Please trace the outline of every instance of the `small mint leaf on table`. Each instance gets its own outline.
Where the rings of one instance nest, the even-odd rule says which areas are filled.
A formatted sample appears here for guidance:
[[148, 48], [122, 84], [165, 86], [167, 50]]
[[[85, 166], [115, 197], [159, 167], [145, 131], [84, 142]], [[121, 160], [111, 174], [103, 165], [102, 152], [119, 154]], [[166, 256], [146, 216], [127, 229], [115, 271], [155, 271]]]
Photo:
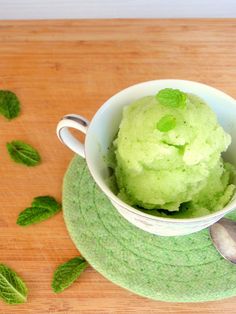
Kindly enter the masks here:
[[35, 166], [39, 164], [41, 160], [41, 158], [37, 150], [30, 145], [25, 143], [21, 141], [13, 141], [11, 142], [6, 144], [8, 152], [10, 156], [15, 162], [23, 164], [30, 167], [31, 166]]
[[52, 288], [55, 293], [59, 293], [63, 291], [73, 283], [81, 274], [88, 266], [87, 262], [84, 258], [80, 257], [76, 257], [62, 264], [57, 267], [54, 273], [52, 283]]
[[25, 303], [27, 300], [28, 290], [25, 284], [21, 278], [11, 269], [7, 266], [3, 264], [0, 264], [0, 298], [5, 302], [9, 304], [18, 304]]
[[34, 207], [39, 207], [48, 209], [53, 212], [56, 212], [61, 209], [61, 204], [60, 204], [56, 201], [54, 197], [50, 196], [39, 196], [34, 198], [32, 203], [31, 206]]
[[159, 121], [156, 126], [159, 131], [163, 132], [167, 132], [175, 128], [176, 126], [176, 118], [172, 115], [166, 115], [162, 117]]
[[46, 220], [51, 217], [53, 216], [60, 211], [61, 211], [61, 204], [56, 201], [52, 196], [40, 196], [35, 198], [34, 197], [33, 203], [32, 201], [31, 207], [26, 208], [25, 210], [20, 213], [17, 220], [17, 224], [21, 226], [26, 226], [40, 222]]
[[177, 89], [167, 88], [161, 90], [157, 93], [156, 98], [159, 102], [160, 104], [164, 106], [168, 106], [174, 108], [184, 108], [186, 105], [186, 101], [187, 97], [185, 93]]
[[20, 104], [19, 100], [16, 95], [12, 92], [7, 90], [0, 90], [0, 114], [1, 114], [6, 118], [9, 120], [10, 120], [17, 117], [19, 115], [20, 111]]

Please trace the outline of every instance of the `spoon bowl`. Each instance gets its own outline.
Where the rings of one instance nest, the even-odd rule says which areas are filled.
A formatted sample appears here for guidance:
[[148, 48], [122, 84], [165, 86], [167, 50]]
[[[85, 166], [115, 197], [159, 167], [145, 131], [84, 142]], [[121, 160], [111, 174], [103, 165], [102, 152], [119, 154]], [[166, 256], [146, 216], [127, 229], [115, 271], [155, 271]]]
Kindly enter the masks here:
[[213, 244], [220, 254], [227, 260], [235, 264], [236, 264], [236, 222], [226, 218], [222, 218], [210, 227], [210, 234]]

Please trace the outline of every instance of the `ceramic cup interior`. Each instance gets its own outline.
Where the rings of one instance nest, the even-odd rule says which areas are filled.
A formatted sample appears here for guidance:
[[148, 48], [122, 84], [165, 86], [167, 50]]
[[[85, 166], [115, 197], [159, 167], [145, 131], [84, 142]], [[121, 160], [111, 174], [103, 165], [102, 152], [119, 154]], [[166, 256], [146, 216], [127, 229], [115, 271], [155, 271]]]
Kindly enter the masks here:
[[[207, 104], [211, 107], [216, 114], [219, 122], [222, 126], [231, 136], [232, 142], [226, 153], [223, 156], [225, 160], [230, 162], [236, 166], [236, 102], [233, 98], [219, 90], [201, 83], [183, 80], [174, 80], [159, 80], [146, 82], [137, 84], [125, 89], [113, 96], [104, 103], [96, 113], [90, 123], [81, 116], [69, 115], [59, 122], [57, 130], [58, 135], [62, 142], [71, 148], [71, 149], [85, 158], [89, 169], [94, 179], [101, 189], [109, 198], [117, 209], [125, 218], [138, 227], [144, 230], [155, 234], [164, 235], [179, 235], [186, 234], [200, 230], [215, 222], [228, 212], [236, 208], [236, 201], [235, 196], [225, 208], [219, 211], [203, 217], [183, 219], [156, 217], [144, 213], [125, 203], [112, 193], [108, 185], [108, 181], [109, 173], [105, 158], [109, 147], [116, 135], [121, 121], [123, 108], [141, 97], [155, 94], [160, 90], [164, 88], [176, 88], [188, 93], [193, 93], [204, 99]], [[84, 146], [72, 137], [68, 129], [73, 126], [86, 134]], [[75, 117], [82, 120], [79, 127], [76, 127], [76, 122], [68, 121], [69, 116]], [[174, 226], [173, 230], [178, 230], [173, 232], [167, 231], [171, 226]]]

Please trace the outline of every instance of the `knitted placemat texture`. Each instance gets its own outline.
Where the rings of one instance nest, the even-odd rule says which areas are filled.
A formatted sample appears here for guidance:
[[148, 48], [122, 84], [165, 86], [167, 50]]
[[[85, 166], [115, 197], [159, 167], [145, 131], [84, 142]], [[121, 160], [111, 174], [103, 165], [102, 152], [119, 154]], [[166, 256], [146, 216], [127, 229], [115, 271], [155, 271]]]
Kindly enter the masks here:
[[[162, 237], [153, 235], [139, 229], [128, 222], [120, 215], [94, 181], [89, 172], [84, 159], [75, 155], [69, 166], [64, 178], [63, 191], [63, 209], [65, 222], [71, 238], [78, 249], [91, 265], [95, 269], [112, 282], [135, 293], [152, 299], [173, 302], [196, 302], [218, 300], [236, 295], [236, 266], [222, 258], [213, 246], [210, 239], [208, 229], [190, 235], [177, 237]], [[232, 212], [229, 217], [236, 220], [236, 213]]]

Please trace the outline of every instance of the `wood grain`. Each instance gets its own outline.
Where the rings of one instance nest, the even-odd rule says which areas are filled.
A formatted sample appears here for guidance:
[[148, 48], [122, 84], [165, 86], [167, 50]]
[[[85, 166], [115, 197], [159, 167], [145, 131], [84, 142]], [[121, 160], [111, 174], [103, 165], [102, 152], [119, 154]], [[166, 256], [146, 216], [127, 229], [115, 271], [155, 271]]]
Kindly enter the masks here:
[[[60, 199], [63, 175], [73, 154], [59, 143], [55, 134], [55, 127], [59, 119], [66, 113], [79, 113], [90, 119], [108, 97], [125, 87], [141, 81], [164, 78], [179, 78], [199, 81], [215, 86], [236, 98], [236, 20], [124, 20], [56, 21], [0, 22], [0, 88], [16, 91], [22, 103], [22, 112], [20, 117], [10, 122], [0, 116], [0, 212], [0, 260], [17, 270], [27, 283], [30, 290], [28, 303], [17, 307], [11, 307], [0, 302], [0, 313], [164, 313], [206, 314], [211, 313], [235, 313], [236, 297], [221, 301], [196, 304], [176, 304], [152, 301], [135, 295], [109, 282], [90, 267], [73, 286], [60, 295], [53, 294], [50, 287], [52, 272], [58, 264], [77, 255], [78, 253], [67, 233], [61, 214], [43, 223], [27, 228], [21, 228], [15, 224], [18, 213], [28, 205], [34, 196], [50, 194]], [[32, 144], [41, 152], [43, 163], [36, 168], [29, 168], [13, 163], [6, 152], [5, 143], [13, 139], [20, 139]]]

